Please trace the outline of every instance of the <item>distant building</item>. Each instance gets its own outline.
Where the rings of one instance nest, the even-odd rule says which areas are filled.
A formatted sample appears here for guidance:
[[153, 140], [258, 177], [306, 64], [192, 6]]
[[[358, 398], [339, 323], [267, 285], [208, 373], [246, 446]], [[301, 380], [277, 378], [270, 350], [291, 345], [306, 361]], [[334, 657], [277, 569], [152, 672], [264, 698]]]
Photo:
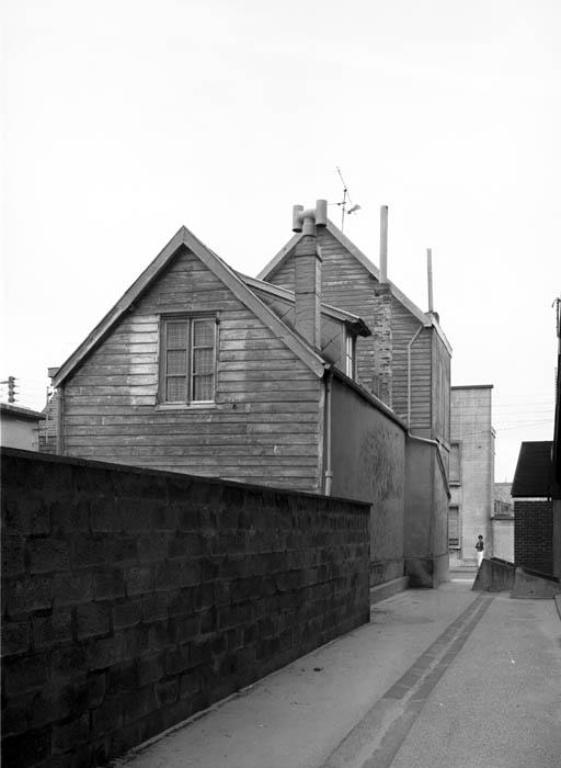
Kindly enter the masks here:
[[494, 484], [494, 508], [492, 520], [492, 536], [493, 552], [494, 556], [510, 562], [514, 563], [514, 505], [511, 494], [512, 483], [503, 482]]
[[39, 423], [44, 414], [34, 410], [12, 404], [0, 403], [0, 442], [1, 446], [30, 450], [39, 450]]
[[495, 433], [492, 426], [492, 385], [451, 386], [451, 442], [449, 476], [451, 494], [448, 531], [451, 566], [455, 564], [471, 564], [476, 562], [475, 543], [480, 533], [485, 541], [485, 556], [494, 555], [492, 518], [494, 514], [494, 449]]
[[553, 441], [522, 442], [515, 473], [512, 490], [514, 500], [515, 532], [514, 538], [515, 564], [549, 575], [560, 575], [554, 554], [554, 508], [555, 486], [552, 458]]

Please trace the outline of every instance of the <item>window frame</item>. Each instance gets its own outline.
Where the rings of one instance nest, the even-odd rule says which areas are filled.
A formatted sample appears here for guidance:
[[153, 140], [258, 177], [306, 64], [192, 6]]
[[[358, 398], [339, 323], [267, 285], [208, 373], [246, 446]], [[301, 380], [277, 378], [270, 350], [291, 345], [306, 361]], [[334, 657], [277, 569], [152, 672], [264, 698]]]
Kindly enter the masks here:
[[355, 380], [356, 378], [356, 335], [352, 333], [347, 329], [345, 337], [345, 373], [350, 379]]
[[[162, 408], [171, 409], [212, 408], [216, 406], [217, 372], [217, 367], [219, 336], [219, 317], [217, 312], [199, 311], [201, 312], [174, 312], [160, 313], [159, 318], [158, 380], [157, 406]], [[193, 400], [195, 374], [193, 370], [194, 328], [196, 320], [212, 320], [214, 332], [213, 346], [214, 356], [211, 374], [204, 374], [212, 376], [212, 398], [205, 400]], [[166, 399], [168, 375], [166, 371], [168, 350], [167, 343], [167, 326], [175, 321], [187, 323], [186, 369], [185, 373], [187, 394], [186, 399], [173, 401]]]
[[[461, 486], [462, 482], [461, 460], [462, 456], [462, 442], [457, 440], [452, 440], [450, 443], [449, 468], [448, 475], [448, 482], [450, 486]], [[457, 448], [457, 478], [452, 478], [452, 456], [455, 448]]]
[[[462, 549], [462, 538], [461, 517], [460, 504], [450, 504], [448, 508], [447, 525], [447, 532], [448, 550], [458, 551]], [[452, 509], [456, 510], [457, 520], [457, 531], [458, 535], [456, 544], [451, 544], [450, 531], [450, 513]]]

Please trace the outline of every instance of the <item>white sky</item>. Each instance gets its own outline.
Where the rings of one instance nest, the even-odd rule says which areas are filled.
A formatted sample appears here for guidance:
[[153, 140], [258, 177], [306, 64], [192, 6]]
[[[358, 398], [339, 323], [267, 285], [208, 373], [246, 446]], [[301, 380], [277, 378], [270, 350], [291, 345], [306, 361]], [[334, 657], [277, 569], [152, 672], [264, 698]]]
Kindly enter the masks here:
[[[15, 375], [21, 380], [21, 404], [42, 407], [46, 368], [62, 363], [183, 223], [235, 268], [254, 276], [291, 236], [291, 206], [324, 197], [334, 204], [343, 197], [335, 166], [340, 167], [359, 212], [347, 218], [344, 232], [378, 264], [379, 205], [390, 205], [389, 277], [425, 310], [427, 306], [425, 249], [433, 248], [435, 305], [453, 349], [453, 384], [494, 384], [494, 421], [497, 431], [496, 480], [511, 480], [521, 440], [551, 439], [556, 345], [553, 299], [561, 293], [561, 3], [557, 0], [286, 0], [272, 3], [265, 0], [3, 0], [3, 86], [3, 347], [0, 376]], [[329, 215], [340, 224], [340, 208], [332, 206]]]

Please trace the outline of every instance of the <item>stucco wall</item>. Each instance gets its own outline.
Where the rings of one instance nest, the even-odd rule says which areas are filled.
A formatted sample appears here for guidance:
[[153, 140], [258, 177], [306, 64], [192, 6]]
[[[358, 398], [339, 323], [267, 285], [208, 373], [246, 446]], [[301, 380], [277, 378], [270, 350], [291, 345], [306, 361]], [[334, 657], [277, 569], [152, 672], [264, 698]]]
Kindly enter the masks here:
[[405, 531], [404, 543], [405, 569], [412, 587], [434, 587], [448, 578], [447, 525], [448, 496], [445, 483], [437, 457], [437, 447], [433, 444], [411, 438], [407, 441], [406, 466]]
[[493, 555], [498, 558], [514, 563], [514, 518], [506, 519], [501, 519], [495, 518], [492, 522], [493, 544]]
[[20, 420], [10, 415], [3, 413], [0, 419], [0, 444], [1, 446], [27, 450], [38, 450], [38, 421], [33, 422], [28, 420]]
[[364, 500], [372, 504], [371, 527], [371, 586], [403, 575], [404, 502], [405, 498], [405, 433], [403, 428], [353, 389], [334, 378], [332, 388], [332, 443], [333, 495], [348, 498]]
[[475, 543], [479, 534], [483, 535], [485, 542], [485, 551], [487, 558], [494, 554], [491, 518], [493, 514], [494, 484], [494, 439], [491, 420], [492, 408], [492, 386], [451, 387], [451, 441], [459, 443], [460, 457], [460, 478], [453, 502], [459, 506], [461, 526], [461, 548], [458, 554], [459, 560], [465, 563], [475, 563], [476, 559]]

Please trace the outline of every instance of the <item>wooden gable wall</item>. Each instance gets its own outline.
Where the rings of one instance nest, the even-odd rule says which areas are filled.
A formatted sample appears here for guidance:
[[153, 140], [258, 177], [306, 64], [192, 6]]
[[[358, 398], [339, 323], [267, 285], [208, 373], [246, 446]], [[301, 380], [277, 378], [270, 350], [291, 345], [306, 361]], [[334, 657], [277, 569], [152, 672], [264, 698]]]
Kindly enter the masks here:
[[[372, 289], [376, 281], [370, 273], [325, 229], [320, 229], [318, 236], [322, 257], [322, 302], [332, 305], [360, 316], [371, 329], [374, 323], [376, 297]], [[373, 392], [374, 350], [374, 340], [372, 336], [356, 338], [357, 380], [366, 388]], [[292, 252], [268, 278], [268, 282], [293, 291], [295, 287], [295, 272], [294, 255]]]
[[[437, 385], [434, 379], [434, 365], [448, 366], [448, 387], [450, 382], [449, 373], [449, 354], [432, 328], [423, 327], [418, 318], [396, 297], [392, 296], [391, 307], [392, 369], [392, 408], [397, 415], [406, 421], [410, 410], [412, 432], [427, 438], [441, 435], [445, 428], [440, 415], [438, 425], [435, 420], [440, 408], [438, 403], [443, 394], [441, 385]], [[322, 268], [322, 301], [358, 314], [374, 332], [376, 297], [373, 290], [378, 281], [359, 261], [326, 230], [321, 230], [318, 236], [323, 259]], [[358, 382], [377, 395], [374, 377], [375, 340], [374, 336], [356, 339]], [[295, 274], [294, 257], [292, 253], [268, 276], [268, 281], [294, 291]], [[411, 402], [408, 406], [409, 371], [408, 344], [422, 327], [411, 348]]]
[[[312, 490], [319, 488], [322, 453], [322, 382], [193, 254], [184, 249], [124, 318], [64, 384], [64, 445], [66, 454], [90, 458], [257, 483]], [[219, 312], [216, 405], [195, 407], [157, 406], [159, 370], [159, 317], [161, 312]]]

